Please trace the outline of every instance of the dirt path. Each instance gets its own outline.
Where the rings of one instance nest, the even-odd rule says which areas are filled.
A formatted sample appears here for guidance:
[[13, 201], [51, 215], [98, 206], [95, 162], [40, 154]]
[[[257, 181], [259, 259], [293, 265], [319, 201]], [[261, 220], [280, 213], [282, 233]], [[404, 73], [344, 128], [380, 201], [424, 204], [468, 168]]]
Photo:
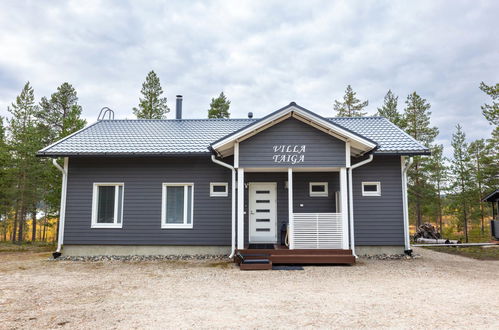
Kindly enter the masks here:
[[387, 261], [361, 260], [357, 265], [349, 267], [305, 267], [305, 271], [283, 271], [241, 272], [230, 264], [218, 264], [211, 262], [149, 262], [131, 263], [115, 262], [95, 263], [47, 261], [48, 254], [21, 253], [0, 253], [0, 329], [27, 328], [141, 328], [270, 328], [333, 327], [376, 328], [381, 327], [406, 328], [499, 328], [499, 261], [481, 261], [425, 250], [417, 250], [424, 255], [422, 259]]

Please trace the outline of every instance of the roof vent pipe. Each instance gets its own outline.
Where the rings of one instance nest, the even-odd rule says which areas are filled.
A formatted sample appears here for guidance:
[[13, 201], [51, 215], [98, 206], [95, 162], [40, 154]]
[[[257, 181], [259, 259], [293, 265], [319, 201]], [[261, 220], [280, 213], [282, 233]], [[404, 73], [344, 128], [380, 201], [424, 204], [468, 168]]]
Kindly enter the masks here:
[[177, 95], [176, 98], [176, 119], [182, 119], [182, 101], [183, 99], [182, 95]]
[[248, 112], [248, 118], [251, 119], [253, 118], [253, 113], [252, 112]]

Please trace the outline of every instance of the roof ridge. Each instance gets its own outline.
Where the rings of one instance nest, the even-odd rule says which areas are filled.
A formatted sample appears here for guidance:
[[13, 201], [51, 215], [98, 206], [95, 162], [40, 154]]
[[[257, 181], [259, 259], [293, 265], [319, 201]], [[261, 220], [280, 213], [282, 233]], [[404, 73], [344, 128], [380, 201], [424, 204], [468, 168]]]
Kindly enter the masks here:
[[138, 118], [134, 119], [123, 118], [119, 119], [106, 119], [98, 121], [99, 122], [105, 122], [128, 121], [133, 121], [138, 122], [136, 121], [153, 122], [155, 121], [160, 122], [165, 122], [170, 121], [174, 122], [181, 121], [238, 121], [236, 120], [243, 121], [254, 121], [258, 119], [256, 118], [202, 118], [194, 118], [172, 119], [146, 119]]

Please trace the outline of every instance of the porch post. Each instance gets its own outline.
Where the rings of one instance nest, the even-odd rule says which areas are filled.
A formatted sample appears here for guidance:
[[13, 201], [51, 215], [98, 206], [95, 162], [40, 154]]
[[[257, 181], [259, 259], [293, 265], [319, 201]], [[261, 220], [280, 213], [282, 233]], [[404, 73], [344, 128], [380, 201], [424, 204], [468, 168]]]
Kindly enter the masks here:
[[294, 249], [294, 229], [293, 208], [293, 173], [292, 168], [288, 168], [288, 221], [289, 223], [288, 230], [289, 249]]
[[237, 249], [244, 249], [244, 168], [238, 168], [237, 171], [238, 172], [237, 185], [238, 190], [237, 192], [238, 196], [237, 207], [237, 218], [238, 222], [237, 227]]
[[347, 176], [347, 171], [345, 166], [340, 169], [340, 183], [341, 205], [342, 227], [342, 249], [349, 249], [349, 237], [348, 232], [349, 234], [348, 213], [348, 199]]

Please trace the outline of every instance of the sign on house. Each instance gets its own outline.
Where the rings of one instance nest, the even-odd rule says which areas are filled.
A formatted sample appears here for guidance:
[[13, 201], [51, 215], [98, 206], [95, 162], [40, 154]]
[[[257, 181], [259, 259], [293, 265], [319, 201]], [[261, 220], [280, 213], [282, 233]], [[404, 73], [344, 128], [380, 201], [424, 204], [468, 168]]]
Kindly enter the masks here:
[[289, 144], [291, 145], [273, 145], [273, 159], [274, 163], [296, 164], [305, 162], [306, 145]]

